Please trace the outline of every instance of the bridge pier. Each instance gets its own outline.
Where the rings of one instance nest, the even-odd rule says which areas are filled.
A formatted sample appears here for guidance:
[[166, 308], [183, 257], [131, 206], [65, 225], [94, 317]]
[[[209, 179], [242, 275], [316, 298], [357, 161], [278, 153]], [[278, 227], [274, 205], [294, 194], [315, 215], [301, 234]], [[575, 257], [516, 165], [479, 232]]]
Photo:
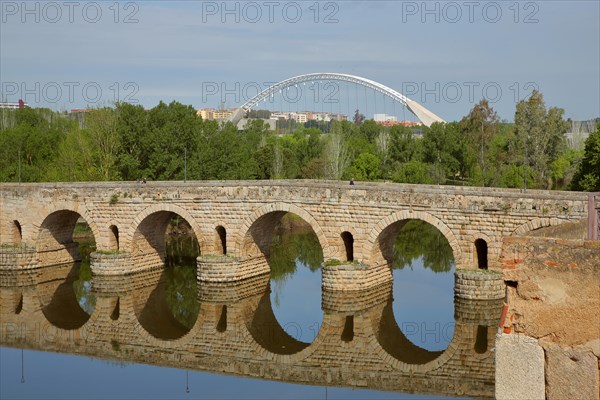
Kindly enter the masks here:
[[322, 286], [324, 291], [352, 291], [365, 290], [383, 285], [388, 284], [392, 281], [392, 273], [389, 264], [382, 264], [373, 266], [351, 263], [331, 266], [325, 265], [322, 272]]
[[198, 256], [197, 260], [198, 282], [213, 282], [217, 283], [234, 282], [269, 273], [270, 269], [267, 259], [263, 255], [241, 259], [238, 257], [223, 255]]
[[[90, 254], [90, 263], [93, 276], [114, 275], [127, 275], [136, 271], [131, 253], [121, 252], [101, 252], [97, 251]], [[137, 268], [142, 270], [148, 268]]]
[[37, 252], [34, 248], [14, 247], [0, 247], [0, 270], [19, 270], [37, 268], [38, 264]]
[[4, 321], [4, 317], [12, 317], [23, 314], [33, 312], [39, 309], [39, 302], [35, 301], [36, 286], [38, 282], [38, 274], [37, 270], [7, 270], [0, 269], [0, 306], [1, 314], [0, 321]]
[[53, 266], [82, 261], [82, 258], [79, 252], [79, 244], [76, 242], [68, 242], [66, 243], [57, 243], [50, 246], [46, 245], [37, 251], [38, 265], [40, 267], [44, 267]]
[[454, 291], [457, 298], [473, 300], [495, 300], [505, 298], [506, 292], [504, 281], [500, 272], [489, 270], [469, 270], [457, 269], [455, 272], [455, 286]]

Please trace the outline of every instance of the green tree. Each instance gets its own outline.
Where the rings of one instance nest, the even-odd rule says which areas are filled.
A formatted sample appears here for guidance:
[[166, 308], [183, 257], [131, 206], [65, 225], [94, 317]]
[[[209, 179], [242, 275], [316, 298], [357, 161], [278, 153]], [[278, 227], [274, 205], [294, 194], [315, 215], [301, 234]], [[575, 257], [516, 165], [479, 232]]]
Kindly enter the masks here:
[[380, 159], [376, 155], [369, 153], [361, 153], [354, 161], [350, 168], [348, 170], [345, 175], [348, 179], [352, 177], [358, 180], [367, 181], [374, 181], [380, 177]]
[[339, 180], [343, 176], [344, 172], [350, 163], [351, 161], [344, 133], [341, 126], [336, 124], [334, 127], [334, 132], [328, 135], [327, 141], [325, 147], [324, 153], [325, 165], [325, 175], [327, 179]]
[[367, 120], [362, 123], [359, 128], [361, 135], [367, 139], [369, 143], [374, 143], [376, 138], [383, 129], [382, 127], [378, 125], [375, 121], [371, 120]]
[[516, 106], [515, 119], [515, 142], [512, 150], [523, 149], [523, 163], [531, 166], [535, 175], [535, 182], [538, 186], [549, 188], [551, 184], [551, 165], [566, 147], [565, 134], [568, 128], [568, 122], [563, 120], [563, 109], [552, 107], [547, 111], [542, 94], [535, 89], [528, 99], [520, 101]]
[[449, 176], [453, 177], [460, 171], [460, 162], [456, 157], [460, 151], [461, 133], [457, 122], [447, 123], [448, 124], [438, 123], [434, 123], [430, 128], [425, 131], [423, 139], [424, 155], [424, 161], [433, 165], [436, 179], [435, 183], [442, 184], [445, 182], [445, 178]]
[[117, 129], [118, 121], [117, 110], [108, 107], [104, 107], [88, 112], [85, 117], [85, 128], [87, 132], [87, 137], [89, 145], [93, 147], [97, 164], [101, 179], [105, 181], [117, 179], [120, 176], [116, 165], [118, 160], [118, 154], [120, 150], [120, 140]]
[[71, 130], [75, 129], [76, 124], [62, 115], [47, 109], [25, 108], [13, 111], [12, 120], [3, 124], [4, 128], [0, 133], [0, 181], [19, 181], [19, 174], [21, 182], [37, 182], [45, 180], [48, 168], [58, 157], [58, 146]]
[[573, 179], [572, 186], [573, 190], [580, 190], [593, 192], [596, 191], [600, 191], [600, 123], [597, 123], [595, 131], [585, 140], [584, 156], [577, 170]]
[[59, 144], [58, 151], [58, 157], [48, 167], [46, 177], [47, 181], [97, 181], [106, 180], [100, 169], [97, 157], [97, 152], [90, 136], [89, 131], [77, 128], [70, 132], [65, 139]]
[[412, 160], [398, 165], [392, 177], [394, 182], [402, 183], [425, 184], [429, 184], [434, 183], [430, 171], [430, 165], [416, 160]]
[[388, 163], [391, 143], [391, 135], [389, 129], [383, 129], [378, 135], [375, 140], [375, 142], [377, 149], [377, 154], [381, 160], [381, 164], [385, 172]]
[[490, 175], [485, 172], [496, 170], [489, 161], [490, 149], [493, 139], [498, 131], [499, 120], [497, 114], [489, 104], [486, 99], [482, 99], [479, 103], [475, 105], [468, 115], [459, 122], [462, 134], [459, 146], [460, 147], [458, 159], [460, 166], [460, 174], [462, 178], [470, 177], [474, 174], [473, 167], [477, 162], [480, 179], [480, 183], [484, 185], [489, 185], [485, 178]]
[[422, 161], [422, 142], [418, 139], [415, 138], [411, 129], [403, 126], [393, 126], [390, 131], [390, 143], [389, 156], [391, 162], [397, 161], [395, 162], [405, 163], [413, 160], [418, 161]]
[[145, 176], [149, 176], [150, 171], [149, 164], [149, 160], [152, 149], [149, 137], [150, 127], [149, 129], [148, 112], [140, 105], [134, 105], [126, 103], [117, 103], [116, 107], [118, 116], [117, 125], [117, 130], [121, 147], [118, 157], [117, 164], [122, 179], [131, 181], [143, 178]]
[[149, 178], [159, 180], [184, 179], [184, 152], [188, 149], [195, 148], [202, 121], [197, 115], [195, 109], [191, 106], [186, 106], [177, 102], [173, 102], [168, 105], [162, 102], [148, 112], [148, 125], [149, 131], [144, 144], [148, 155], [148, 164], [145, 169], [148, 173]]

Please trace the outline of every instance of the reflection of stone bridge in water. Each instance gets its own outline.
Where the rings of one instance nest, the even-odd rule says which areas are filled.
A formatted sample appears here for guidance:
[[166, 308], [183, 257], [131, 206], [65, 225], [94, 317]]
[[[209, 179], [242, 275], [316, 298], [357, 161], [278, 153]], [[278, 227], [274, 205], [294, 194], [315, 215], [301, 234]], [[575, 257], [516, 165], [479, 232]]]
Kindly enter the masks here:
[[462, 395], [474, 397], [494, 397], [494, 357], [492, 351], [502, 302], [456, 299], [454, 337], [445, 351], [428, 351], [412, 344], [403, 333], [394, 317], [392, 309], [391, 282], [368, 289], [349, 292], [324, 291], [322, 296], [323, 321], [312, 344], [302, 343], [289, 336], [276, 320], [270, 303], [268, 274], [233, 283], [200, 283], [198, 295], [200, 311], [191, 330], [178, 323], [161, 300], [162, 269], [149, 270], [128, 276], [94, 276], [92, 284], [97, 304], [91, 316], [84, 313], [77, 303], [69, 278], [73, 273], [73, 264], [18, 271], [3, 271], [0, 277], [1, 345], [82, 355], [100, 358], [229, 374], [313, 385], [338, 386], [446, 395]]

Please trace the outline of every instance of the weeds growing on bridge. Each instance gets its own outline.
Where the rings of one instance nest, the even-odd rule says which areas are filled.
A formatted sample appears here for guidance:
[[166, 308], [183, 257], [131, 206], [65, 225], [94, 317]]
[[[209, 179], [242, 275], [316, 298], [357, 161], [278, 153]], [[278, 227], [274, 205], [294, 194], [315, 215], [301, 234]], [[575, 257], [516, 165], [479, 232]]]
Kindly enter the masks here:
[[117, 192], [112, 195], [109, 201], [109, 204], [112, 205], [116, 204], [118, 201], [120, 196], [120, 192]]

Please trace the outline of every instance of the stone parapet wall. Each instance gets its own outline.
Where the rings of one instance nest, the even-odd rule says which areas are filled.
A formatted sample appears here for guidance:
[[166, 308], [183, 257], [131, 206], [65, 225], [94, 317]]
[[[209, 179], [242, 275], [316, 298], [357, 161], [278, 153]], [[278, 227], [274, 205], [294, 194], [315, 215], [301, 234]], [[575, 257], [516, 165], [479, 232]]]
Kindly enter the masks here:
[[386, 265], [373, 266], [354, 264], [344, 264], [335, 266], [324, 266], [322, 272], [322, 286], [324, 291], [360, 291], [381, 286], [388, 284], [392, 281], [392, 275], [390, 266]]
[[478, 270], [468, 271], [470, 270], [456, 270], [455, 275], [455, 295], [460, 298], [475, 300], [491, 300], [504, 299], [505, 295], [505, 287], [504, 282], [500, 273], [494, 271]]

